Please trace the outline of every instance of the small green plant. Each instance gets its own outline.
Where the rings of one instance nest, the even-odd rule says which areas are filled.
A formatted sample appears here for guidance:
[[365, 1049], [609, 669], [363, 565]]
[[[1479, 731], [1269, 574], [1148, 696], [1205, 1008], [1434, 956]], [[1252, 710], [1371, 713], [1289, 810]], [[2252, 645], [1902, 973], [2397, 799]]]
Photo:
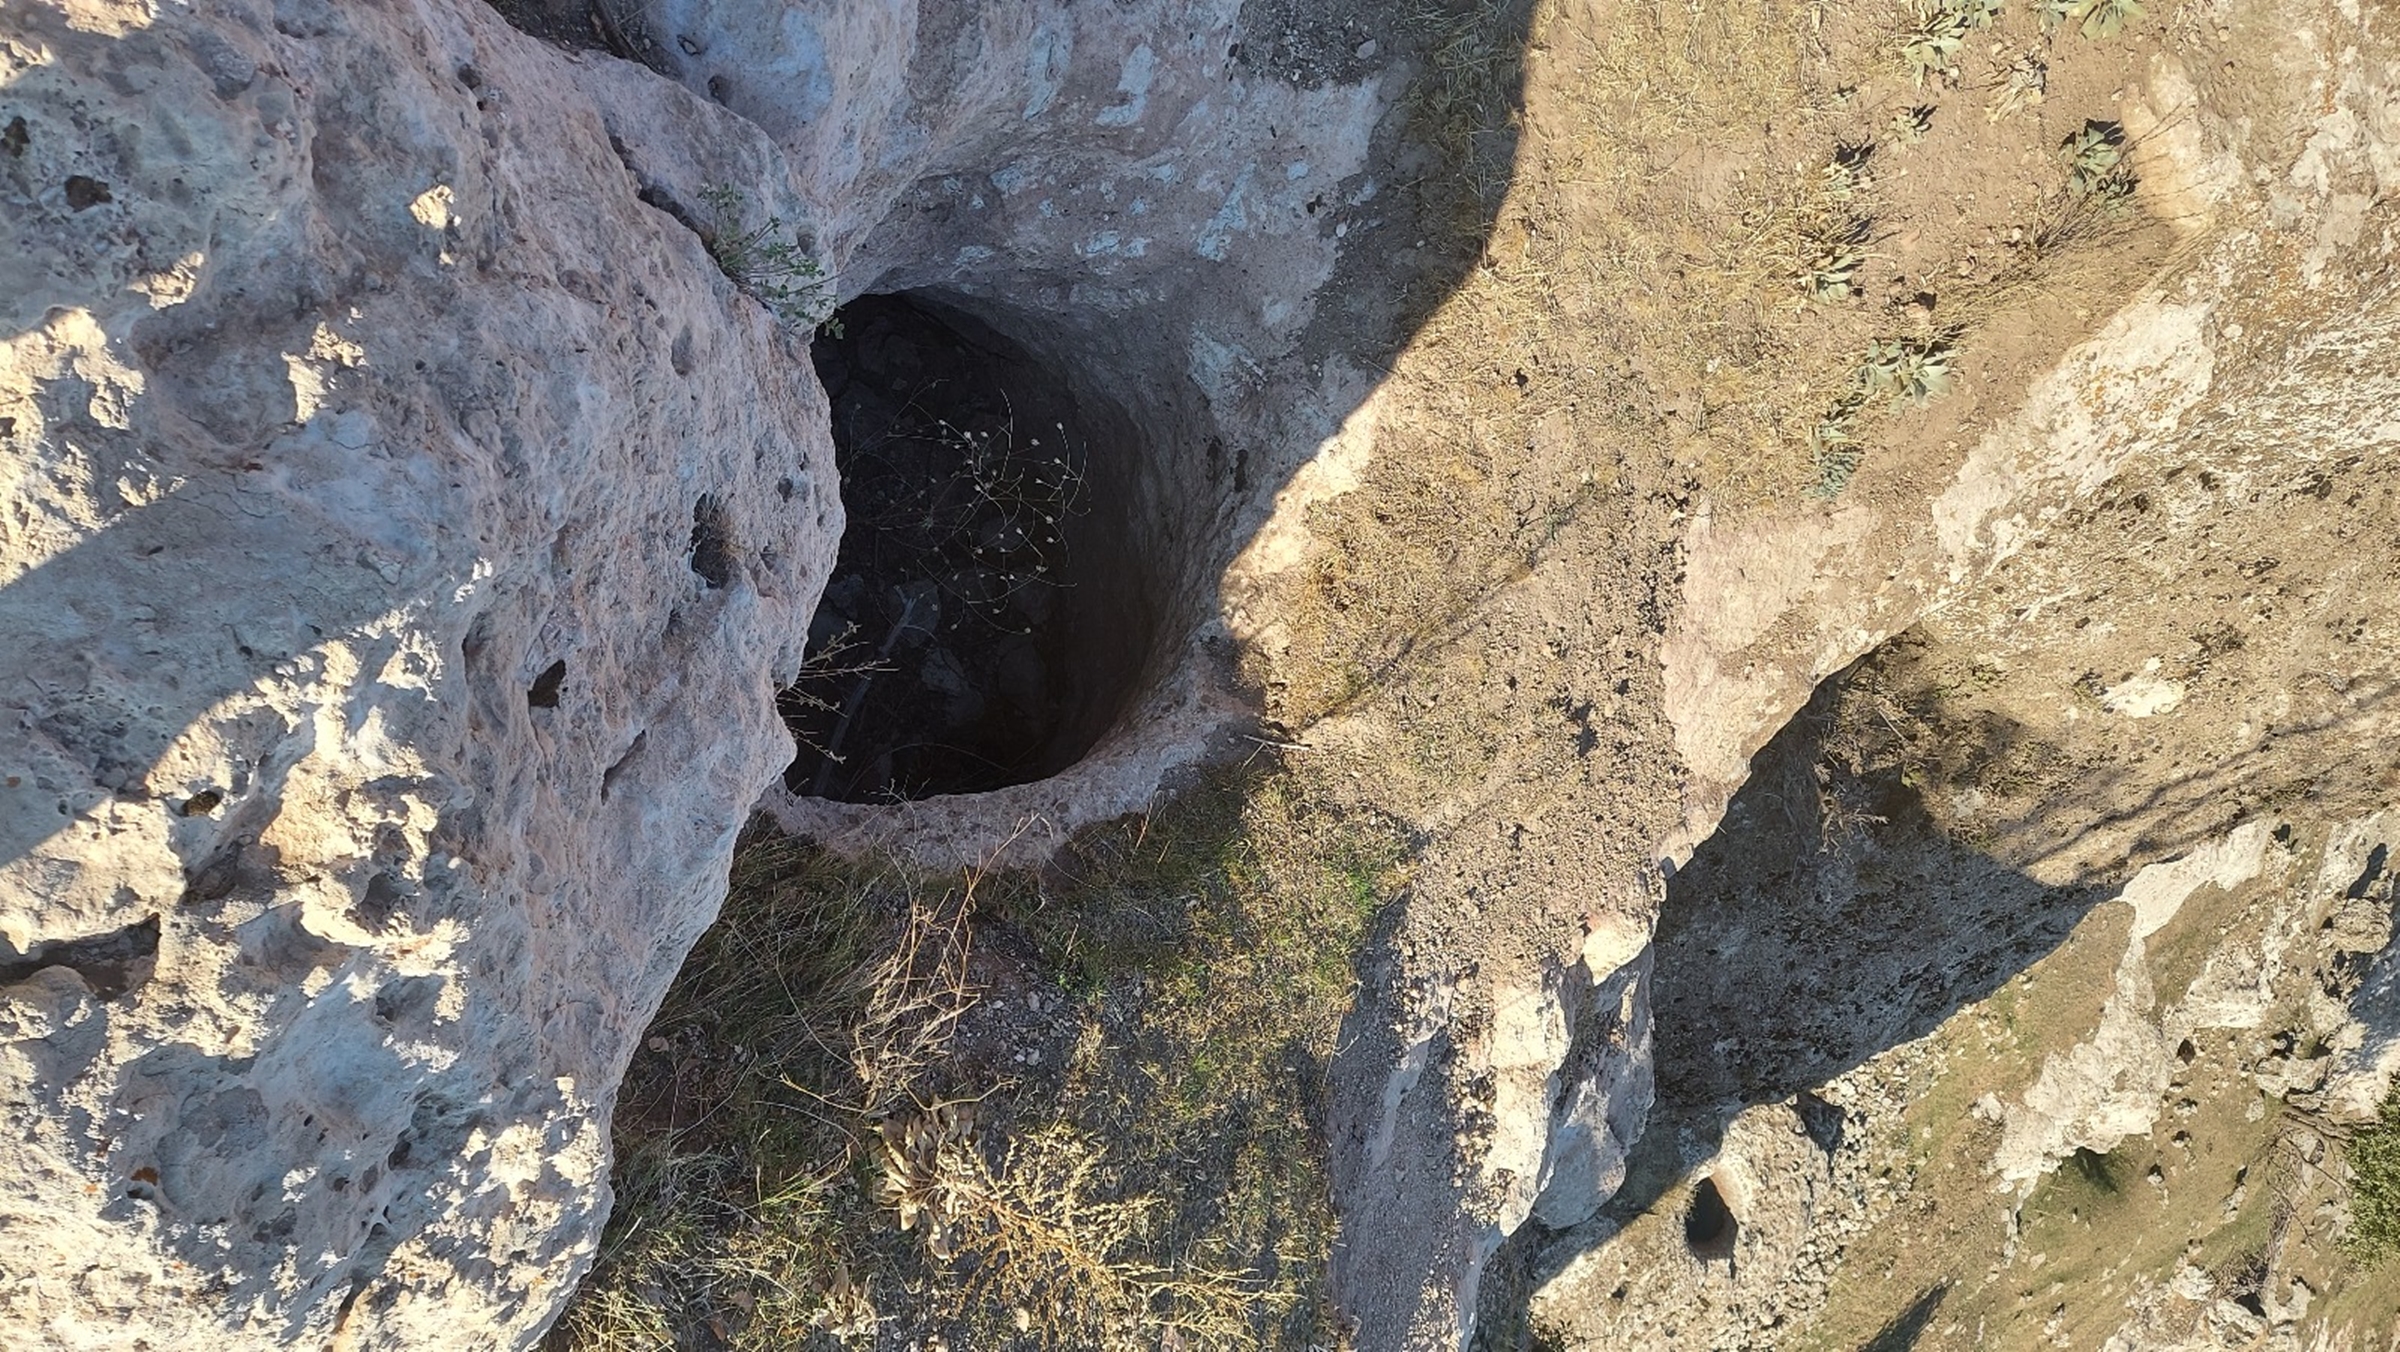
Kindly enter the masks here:
[[2111, 122], [2087, 121], [2084, 127], [2061, 143], [2059, 152], [2069, 171], [2068, 192], [2077, 199], [2112, 200], [2126, 196], [2132, 189], [2133, 181], [2123, 155], [2124, 134], [2120, 125]]
[[1810, 301], [1825, 302], [1846, 299], [1856, 293], [1856, 273], [1865, 263], [1872, 224], [1857, 202], [1870, 183], [1865, 167], [1872, 147], [1844, 145], [1805, 182], [1790, 204], [1768, 214], [1748, 248], [1783, 256], [1782, 270]]
[[2092, 0], [2082, 20], [2081, 30], [2085, 38], [2093, 40], [2105, 40], [2117, 36], [2130, 21], [2142, 17], [2145, 11], [2139, 0]]
[[1811, 491], [1820, 498], [1836, 498], [1847, 486], [1864, 456], [1854, 428], [1858, 419], [1872, 403], [1921, 403], [1949, 391], [1952, 377], [1951, 334], [1926, 338], [1891, 338], [1874, 340], [1852, 375], [1849, 387], [1811, 427], [1807, 440], [1819, 478]]
[[2090, 5], [2091, 0], [2031, 0], [2031, 6], [2043, 31], [2047, 33], [2055, 32], [2062, 25], [2081, 18]]
[[1899, 53], [1920, 87], [1930, 78], [1954, 79], [1967, 34], [1990, 26], [2000, 14], [2000, 0], [1913, 0], [1914, 27], [1899, 38]]
[[1999, 93], [1988, 113], [1989, 120], [1996, 122], [2016, 112], [2030, 108], [2042, 102], [2047, 88], [2048, 67], [2041, 48], [2037, 46], [2021, 53], [1998, 83]]
[[2097, 41], [2114, 38], [2132, 21], [2143, 16], [2146, 10], [2140, 0], [2031, 0], [2032, 7], [2044, 31], [2050, 33], [2070, 22], [2079, 22], [2082, 34], [2087, 39]]
[[1901, 109], [1893, 114], [1889, 127], [1891, 139], [1897, 144], [1914, 144], [1922, 140], [1929, 131], [1934, 109], [1926, 105], [1917, 105]]
[[1951, 379], [1949, 348], [1946, 340], [1880, 339], [1873, 341], [1856, 375], [1859, 386], [1869, 397], [1882, 397], [1902, 402], [1921, 403], [1948, 391]]
[[2369, 1262], [2400, 1253], [2400, 1085], [2396, 1085], [2382, 1105], [2379, 1122], [2354, 1134], [2344, 1152], [2351, 1177], [2349, 1203], [2351, 1227], [2345, 1243], [2355, 1255]]
[[1808, 298], [1817, 302], [1849, 298], [1855, 291], [1854, 276], [1867, 259], [1865, 247], [1866, 223], [1862, 221], [1838, 232], [1805, 240], [1799, 283]]
[[1845, 206], [1852, 202], [1869, 184], [1867, 165], [1872, 153], [1872, 145], [1839, 144], [1833, 155], [1817, 172], [1818, 185], [1816, 195], [1819, 200], [1827, 204]]
[[1914, 82], [1921, 87], [1930, 78], [1946, 77], [1955, 73], [1958, 54], [1964, 43], [1963, 33], [1940, 30], [1919, 30], [1903, 36], [1900, 53], [1911, 71]]
[[747, 197], [738, 189], [725, 183], [704, 188], [700, 196], [714, 217], [706, 242], [713, 259], [730, 280], [758, 301], [788, 327], [805, 332], [823, 328], [838, 338], [842, 330], [833, 315], [837, 297], [823, 265], [811, 254], [797, 232], [787, 233], [782, 218], [771, 216], [756, 226], [747, 225]]
[[1848, 398], [1829, 409], [1810, 430], [1809, 443], [1819, 480], [1811, 489], [1815, 496], [1825, 499], [1837, 498], [1847, 486], [1859, 466], [1862, 453], [1852, 428], [1860, 407], [1860, 401]]

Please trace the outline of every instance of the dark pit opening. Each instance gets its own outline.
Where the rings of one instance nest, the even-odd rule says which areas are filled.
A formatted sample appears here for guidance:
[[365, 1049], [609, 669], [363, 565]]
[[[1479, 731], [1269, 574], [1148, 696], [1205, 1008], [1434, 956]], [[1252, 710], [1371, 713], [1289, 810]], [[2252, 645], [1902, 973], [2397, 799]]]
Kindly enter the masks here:
[[1147, 574], [1124, 501], [1134, 427], [1122, 408], [948, 297], [907, 293], [863, 297], [842, 308], [816, 338], [811, 354], [831, 404], [832, 430], [848, 526], [811, 630], [809, 666], [781, 702], [800, 749], [785, 779], [795, 794], [852, 802], [887, 802], [984, 791], [1042, 779], [1074, 764], [1122, 714], [1151, 650], [1154, 620], [1142, 580]]
[[1733, 1255], [1738, 1234], [1738, 1222], [1711, 1178], [1702, 1178], [1695, 1188], [1684, 1218], [1684, 1236], [1689, 1250], [1697, 1257], [1704, 1259], [1729, 1258]]

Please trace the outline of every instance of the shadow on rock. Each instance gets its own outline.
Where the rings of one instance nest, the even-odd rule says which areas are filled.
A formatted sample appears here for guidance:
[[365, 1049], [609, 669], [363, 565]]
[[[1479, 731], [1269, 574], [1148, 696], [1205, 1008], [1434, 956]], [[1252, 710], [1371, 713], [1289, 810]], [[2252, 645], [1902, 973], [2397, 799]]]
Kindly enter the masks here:
[[[1842, 1149], [1850, 1125], [1842, 1109], [1812, 1091], [1885, 1051], [1921, 1038], [2061, 944], [2090, 909], [2119, 890], [2109, 885], [2050, 886], [2000, 862], [1948, 831], [1929, 808], [1923, 775], [1877, 735], [1862, 736], [1843, 702], [1856, 668], [1832, 679], [1753, 760], [1753, 774], [1715, 833], [1670, 881], [1655, 933], [1654, 1106], [1629, 1160], [1625, 1184], [1589, 1223], [1556, 1233], [1530, 1228], [1494, 1261], [1505, 1275], [1494, 1290], [1531, 1290], [1653, 1209], [1717, 1156], [1737, 1115], [1759, 1105], [1789, 1105], [1792, 1128], [1826, 1158]], [[1990, 756], [2042, 754], [2021, 725], [1989, 717], [1950, 732]], [[1943, 1297], [1938, 1287], [1876, 1337], [1874, 1348], [1908, 1348]], [[1708, 1260], [1707, 1240], [1733, 1222], [1695, 1213], [1684, 1220], [1693, 1255]], [[1716, 1198], [1713, 1177], [1702, 1177], [1694, 1198]]]
[[[1667, 1128], [1690, 1135], [1686, 1152], [1711, 1146], [1709, 1123], [1744, 1106], [1791, 1101], [1885, 1050], [1920, 1038], [2061, 943], [2090, 908], [2114, 894], [2112, 885], [2048, 886], [1993, 859], [1934, 821], [1911, 771], [1900, 764], [1850, 761], [1830, 747], [1842, 682], [1837, 679], [1754, 759], [1755, 773], [1716, 833], [1669, 883], [1658, 926], [1655, 1042], [1658, 1097], [1649, 1136]], [[1636, 1177], [1610, 1209], [1644, 1210], [1673, 1179]], [[1997, 748], [2025, 736], [2013, 725], [1977, 726], [1972, 735]]]
[[1950, 1283], [1944, 1282], [1931, 1287], [1861, 1348], [1860, 1352], [1908, 1352], [1915, 1347], [1950, 1290]]

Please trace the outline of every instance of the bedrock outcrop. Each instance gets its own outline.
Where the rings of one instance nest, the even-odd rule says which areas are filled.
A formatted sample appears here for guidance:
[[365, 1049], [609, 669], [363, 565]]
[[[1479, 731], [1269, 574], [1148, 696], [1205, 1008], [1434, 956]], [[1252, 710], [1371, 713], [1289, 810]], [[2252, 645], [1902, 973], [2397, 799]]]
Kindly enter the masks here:
[[[1684, 602], [1665, 643], [1666, 701], [1686, 775], [1686, 826], [1666, 842], [1679, 873], [1655, 938], [1657, 1096], [1625, 1190], [1584, 1224], [1548, 1238], [1533, 1315], [1579, 1347], [1775, 1346], [1844, 1337], [1824, 1317], [1878, 1279], [1893, 1282], [1857, 1342], [1913, 1338], [1932, 1316], [1983, 1345], [2215, 1346], [2160, 1331], [2224, 1298], [2169, 1257], [2111, 1251], [2110, 1279], [2131, 1267], [2136, 1297], [2051, 1272], [2042, 1279], [2090, 1324], [1982, 1318], [1979, 1289], [2012, 1263], [2026, 1199], [2070, 1162], [2164, 1147], [2148, 1183], [2206, 1203], [2157, 1233], [2202, 1236], [2242, 1200], [2175, 1173], [2186, 1144], [2239, 1131], [2193, 1118], [2212, 1084], [2244, 1126], [2291, 1108], [2336, 1131], [2371, 1117], [2398, 1070], [2385, 855], [2393, 737], [2389, 514], [2400, 299], [2400, 99], [2388, 27], [2298, 3], [2245, 10], [2283, 36], [2258, 54], [2268, 77], [2210, 93], [2168, 53], [2121, 92], [2150, 204], [2183, 235], [2182, 255], [2093, 336], [2065, 353], [1928, 493], [1848, 500], [1831, 513], [1690, 523]], [[1887, 796], [1844, 804], [1836, 723], [1803, 701], [1843, 691], [1845, 667], [1872, 653], [1879, 671], [1922, 661], [1913, 710], [1940, 709], [1943, 776], [1913, 763]], [[1937, 1199], [1922, 1140], [1886, 1130], [1931, 1103], [1981, 1073], [1950, 1193]], [[2005, 1077], [1975, 1068], [1969, 1052], [2026, 988], [2057, 1023]], [[2054, 949], [2090, 963], [2091, 1000], [2071, 1017], [2025, 972]], [[2275, 1261], [2326, 1288], [2323, 1233]], [[1721, 1249], [1699, 1203], [1703, 1185], [1738, 1217]], [[1952, 1208], [1998, 1196], [1963, 1245]], [[2266, 1295], [2279, 1340], [2307, 1313]], [[1864, 716], [1879, 729], [1910, 717], [1895, 704]]]
[[[714, 906], [742, 812], [788, 753], [771, 695], [789, 673], [841, 525], [818, 393], [794, 337], [732, 289], [689, 228], [644, 201], [594, 109], [602, 100], [694, 123], [717, 115], [639, 70], [568, 66], [476, 5], [222, 5], [199, 9], [77, 4], [13, 8], [1, 21], [0, 457], [9, 506], [0, 528], [0, 1038], [7, 1127], [0, 1151], [1, 1327], [10, 1347], [517, 1345], [573, 1287], [607, 1207], [605, 1119], [630, 1043]], [[719, 117], [717, 173], [735, 178], [758, 137]]]
[[[605, 1121], [631, 1045], [720, 897], [735, 830], [757, 802], [817, 835], [954, 858], [1004, 826], [1033, 851], [1079, 822], [1134, 808], [1204, 742], [1228, 635], [1271, 646], [1275, 619], [1224, 572], [1239, 547], [1291, 567], [1310, 497], [1339, 493], [1375, 429], [1359, 416], [1407, 287], [1442, 286], [1394, 180], [1435, 174], [1391, 146], [1411, 64], [1351, 25], [1289, 3], [657, 3], [610, 8], [609, 52], [535, 37], [478, 0], [237, 0], [205, 7], [43, 0], [0, 17], [0, 889], [1, 1327], [10, 1346], [522, 1346], [539, 1333], [587, 1263], [607, 1206]], [[1335, 1094], [1344, 1281], [1368, 1347], [1455, 1345], [1471, 1332], [1479, 1275], [1511, 1231], [1583, 1220], [1617, 1187], [1649, 1101], [1650, 928], [1664, 869], [1708, 834], [1761, 746], [1821, 679], [2072, 526], [2112, 479], [2192, 460], [2247, 491], [2391, 446], [2396, 103], [2387, 38], [2368, 17], [2294, 2], [2239, 7], [2278, 38], [2263, 96], [2219, 104], [2169, 61], [2125, 92], [2147, 209], [2190, 233], [2176, 270], [2015, 401], [1936, 496], [1868, 495], [1684, 531], [1681, 593], [1663, 598], [1665, 703], [1687, 792], [1670, 838], [1552, 849], [1507, 875], [1428, 868], [1406, 932]], [[799, 803], [771, 790], [792, 749], [776, 715], [843, 526], [807, 320], [869, 291], [939, 297], [1047, 358], [1114, 434], [1092, 485], [1123, 507], [1131, 582], [1160, 617], [1129, 712], [1079, 767], [977, 804], [872, 811]], [[712, 257], [708, 240], [757, 227], [808, 261], [801, 313], [765, 307]], [[1620, 603], [1565, 554], [1511, 594], [1586, 620]], [[1478, 893], [1534, 895], [1547, 931], [1490, 940]]]
[[[774, 697], [791, 679], [843, 522], [806, 321], [861, 291], [934, 291], [1056, 360], [1141, 443], [1111, 468], [1170, 624], [1146, 671], [1172, 675], [1200, 642], [1235, 525], [1338, 421], [1372, 377], [1318, 335], [1318, 292], [1359, 241], [1401, 268], [1366, 152], [1399, 87], [1367, 45], [1301, 51], [1234, 5], [659, 5], [628, 19], [644, 62], [540, 39], [474, 0], [253, 0], [189, 8], [119, 0], [46, 0], [0, 15], [0, 858], [0, 1341], [12, 1347], [521, 1346], [539, 1333], [587, 1265], [608, 1205], [606, 1122], [621, 1069], [678, 964], [719, 903], [736, 829], [792, 755]], [[1146, 795], [1191, 738], [1194, 687], [1162, 677], [1085, 785], [1037, 786], [1001, 807], [1045, 832]], [[818, 275], [799, 315], [761, 305], [711, 257], [708, 239], [762, 227]]]

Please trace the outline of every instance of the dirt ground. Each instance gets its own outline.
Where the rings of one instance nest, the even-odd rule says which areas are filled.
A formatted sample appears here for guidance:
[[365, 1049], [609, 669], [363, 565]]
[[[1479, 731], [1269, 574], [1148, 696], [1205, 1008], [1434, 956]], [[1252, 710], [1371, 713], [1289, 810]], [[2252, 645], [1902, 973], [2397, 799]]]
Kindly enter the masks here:
[[[1650, 845], [1667, 835], [1680, 804], [1657, 683], [1661, 634], [1681, 601], [1679, 542], [1695, 511], [1729, 522], [1826, 500], [1892, 505], [1931, 497], [2023, 385], [2151, 278], [2175, 240], [2134, 194], [2075, 196], [2060, 144], [2115, 116], [2123, 88], [2161, 39], [2091, 42], [2012, 11], [1971, 40], [1955, 78], [1913, 82], [1891, 54], [1910, 17], [1899, 7], [1744, 6], [1714, 9], [1566, 4], [1534, 14], [1517, 170], [1478, 269], [1402, 356], [1378, 401], [1375, 451], [1356, 488], [1310, 514], [1317, 546], [1275, 601], [1282, 644], [1251, 656], [1271, 720], [1358, 800], [1422, 825], [1422, 864], [1382, 976], [1366, 989], [1403, 992], [1354, 1021], [1369, 1040], [1410, 1023], [1409, 996], [1463, 971], [1495, 984], [1571, 960], [1586, 936], [1627, 915], [1648, 923]], [[1850, 424], [1857, 455], [1836, 483], [1811, 432], [1846, 400], [1877, 341], [1943, 353], [1949, 389], [1920, 403], [1869, 401]], [[1832, 234], [1865, 241], [1856, 266], [1836, 293], [1813, 299], [1802, 284], [1814, 250]], [[2041, 101], [2010, 103], [1994, 82], [2030, 50], [2045, 71]], [[1336, 1086], [1335, 1128], [1375, 1118], [1384, 1084], [1367, 1079], [1347, 1108]], [[1366, 1308], [1439, 1307], [1439, 1297], [1382, 1286], [1351, 1293]], [[1496, 1260], [1487, 1327], [1509, 1324], [1511, 1252]], [[1369, 1321], [1366, 1346], [1434, 1341], [1436, 1330]], [[1347, 1217], [1379, 1233], [1407, 1229], [1411, 1203]], [[1461, 1099], [1491, 1096], [1460, 1066]]]

